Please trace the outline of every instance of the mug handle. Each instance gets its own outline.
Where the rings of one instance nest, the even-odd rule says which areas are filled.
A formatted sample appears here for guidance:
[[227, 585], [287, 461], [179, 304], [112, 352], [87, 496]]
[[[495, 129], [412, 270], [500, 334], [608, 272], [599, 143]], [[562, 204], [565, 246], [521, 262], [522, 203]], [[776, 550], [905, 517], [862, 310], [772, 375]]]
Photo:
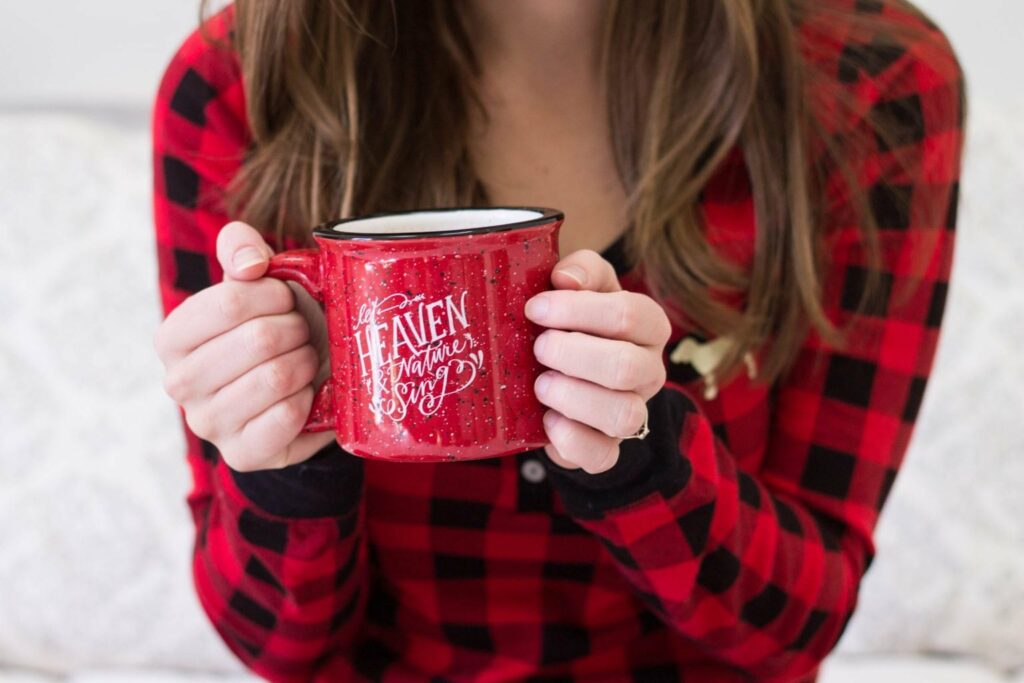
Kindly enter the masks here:
[[[318, 302], [323, 303], [320, 253], [319, 249], [296, 249], [275, 254], [270, 260], [266, 276], [285, 281], [292, 281], [298, 283]], [[307, 433], [329, 431], [335, 428], [334, 417], [333, 383], [329, 375], [316, 392], [307, 421], [302, 430]]]

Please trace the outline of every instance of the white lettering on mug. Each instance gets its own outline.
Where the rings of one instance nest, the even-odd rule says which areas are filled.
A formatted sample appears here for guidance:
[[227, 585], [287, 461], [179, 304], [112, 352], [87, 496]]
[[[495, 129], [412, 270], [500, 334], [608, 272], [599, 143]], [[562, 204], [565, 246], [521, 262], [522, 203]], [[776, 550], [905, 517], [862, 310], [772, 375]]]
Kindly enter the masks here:
[[399, 421], [404, 419], [411, 407], [425, 416], [437, 413], [446, 397], [466, 389], [476, 378], [484, 363], [484, 355], [478, 340], [470, 333], [466, 309], [467, 291], [457, 296], [451, 294], [427, 303], [424, 294], [396, 293], [359, 306], [355, 334], [362, 384], [369, 391], [371, 412]]
[[427, 305], [426, 308], [431, 334], [431, 342], [435, 341], [446, 335], [440, 333], [438, 328], [442, 320], [435, 317], [434, 312], [435, 307], [444, 307], [444, 300], [437, 300]]

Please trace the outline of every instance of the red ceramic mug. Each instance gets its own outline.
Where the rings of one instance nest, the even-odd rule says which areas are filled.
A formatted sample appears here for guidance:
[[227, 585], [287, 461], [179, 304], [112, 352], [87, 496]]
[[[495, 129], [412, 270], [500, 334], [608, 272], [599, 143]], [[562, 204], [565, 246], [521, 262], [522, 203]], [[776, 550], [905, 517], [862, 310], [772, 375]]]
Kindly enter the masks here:
[[298, 282], [323, 305], [330, 344], [331, 377], [318, 389], [304, 432], [335, 430], [338, 443], [347, 451], [362, 457], [402, 461], [464, 460], [506, 455], [543, 446], [547, 441], [542, 422], [543, 408], [534, 395], [533, 383], [543, 369], [533, 356], [533, 344], [541, 328], [524, 317], [525, 301], [550, 287], [551, 272], [558, 259], [558, 232], [564, 218], [559, 210], [534, 207], [462, 207], [378, 214], [326, 223], [312, 231], [319, 248], [287, 251], [272, 257], [267, 276]]

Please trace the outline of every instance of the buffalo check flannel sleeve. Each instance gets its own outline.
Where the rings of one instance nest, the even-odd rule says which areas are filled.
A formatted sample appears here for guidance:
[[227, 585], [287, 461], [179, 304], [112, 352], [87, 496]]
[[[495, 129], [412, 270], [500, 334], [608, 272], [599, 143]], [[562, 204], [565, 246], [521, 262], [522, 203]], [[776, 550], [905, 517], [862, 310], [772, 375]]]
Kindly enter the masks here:
[[[774, 393], [773, 420], [763, 464], [758, 472], [742, 472], [704, 414], [679, 386], [669, 383], [649, 402], [651, 434], [644, 440], [624, 440], [618, 464], [598, 476], [546, 463], [567, 510], [603, 543], [638, 596], [667, 624], [706, 649], [709, 656], [761, 680], [788, 680], [811, 673], [836, 643], [854, 609], [860, 580], [874, 555], [873, 528], [905, 453], [932, 364], [950, 275], [962, 140], [962, 77], [951, 51], [926, 52], [913, 45], [871, 81], [854, 71], [846, 74], [864, 105], [856, 128], [870, 140], [869, 152], [851, 160], [880, 229], [882, 307], [858, 313], [857, 304], [869, 267], [839, 176], [829, 178], [830, 264], [822, 296], [828, 316], [846, 331], [848, 343], [840, 350], [811, 334]], [[862, 123], [865, 111], [893, 124], [894, 136], [878, 140]]]
[[[326, 654], [343, 655], [360, 627], [367, 593], [367, 550], [364, 532], [362, 461], [331, 444], [306, 462], [276, 471], [239, 473], [229, 469], [212, 444], [199, 439], [184, 423], [187, 459], [194, 481], [188, 500], [195, 526], [193, 576], [200, 603], [228, 647], [256, 673], [272, 681], [308, 681]], [[164, 73], [153, 113], [154, 210], [161, 302], [166, 316], [188, 297], [223, 278], [215, 254], [216, 233], [229, 220], [218, 204], [224, 186], [237, 169], [247, 143], [243, 96], [236, 62], [226, 48], [215, 48], [198, 31], [184, 43]], [[215, 41], [227, 38], [223, 12], [209, 21], [206, 27]]]

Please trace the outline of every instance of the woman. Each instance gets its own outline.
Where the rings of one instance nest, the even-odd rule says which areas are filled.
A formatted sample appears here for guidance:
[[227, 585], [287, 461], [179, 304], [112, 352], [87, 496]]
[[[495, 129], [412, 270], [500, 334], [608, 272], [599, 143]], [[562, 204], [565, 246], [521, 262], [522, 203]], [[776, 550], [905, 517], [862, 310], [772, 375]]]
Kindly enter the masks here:
[[[944, 37], [912, 8], [897, 0], [624, 2], [466, 0], [460, 3], [381, 3], [371, 0], [271, 3], [240, 0], [187, 40], [166, 70], [154, 111], [156, 219], [165, 320], [155, 338], [169, 393], [183, 408], [194, 487], [189, 499], [197, 530], [193, 572], [200, 601], [225, 642], [252, 670], [270, 680], [811, 680], [852, 614], [861, 578], [874, 554], [872, 531], [905, 452], [931, 367], [950, 273], [962, 135], [962, 75]], [[310, 225], [376, 211], [473, 204], [555, 206], [567, 213], [551, 290], [528, 302], [526, 314], [545, 329], [533, 351], [548, 370], [536, 384], [550, 446], [511, 457], [435, 465], [366, 462], [338, 448], [331, 433], [299, 435], [326, 360], [322, 315], [307, 296], [263, 275], [272, 251], [307, 244]]]

